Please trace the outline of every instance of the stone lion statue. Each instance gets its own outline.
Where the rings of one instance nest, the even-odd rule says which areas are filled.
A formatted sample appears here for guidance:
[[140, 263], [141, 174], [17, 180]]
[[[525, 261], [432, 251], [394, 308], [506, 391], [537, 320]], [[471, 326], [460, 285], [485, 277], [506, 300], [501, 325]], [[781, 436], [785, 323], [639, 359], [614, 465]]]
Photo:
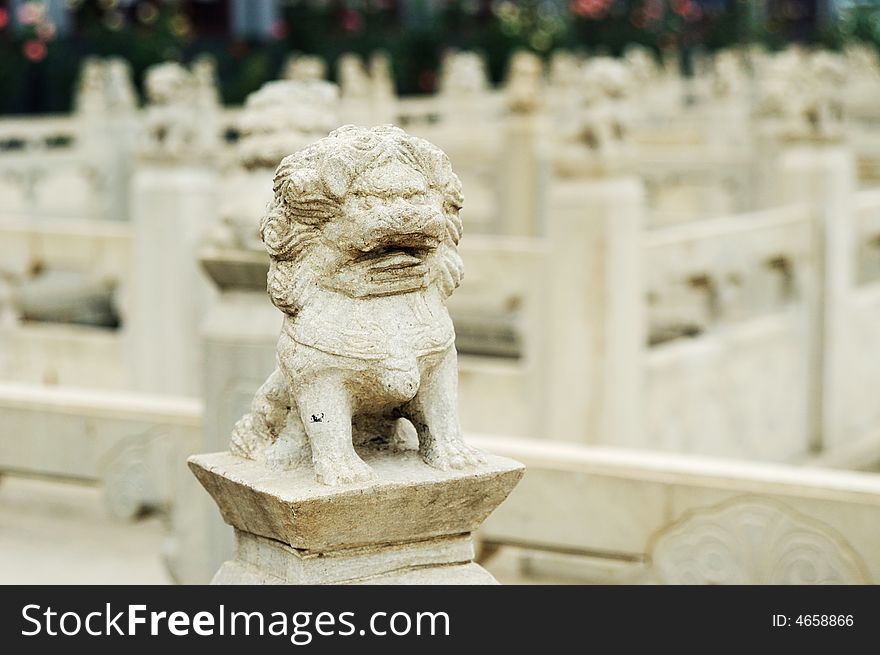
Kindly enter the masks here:
[[175, 156], [182, 156], [200, 145], [199, 116], [194, 110], [195, 98], [194, 90], [195, 86], [192, 74], [181, 64], [174, 62], [166, 62], [150, 67], [145, 74], [144, 83], [145, 92], [148, 102], [145, 117], [145, 129], [146, 135], [145, 150]]
[[444, 303], [463, 277], [457, 247], [462, 229], [459, 213], [462, 205], [461, 185], [446, 155], [433, 145], [392, 126], [365, 128], [346, 126], [281, 161], [274, 175], [274, 198], [261, 222], [261, 237], [270, 256], [268, 291], [272, 301], [285, 315], [277, 347], [277, 367], [256, 394], [250, 412], [235, 425], [230, 450], [238, 455], [288, 469], [311, 460], [319, 482], [330, 485], [367, 481], [375, 475], [354, 448], [402, 448], [402, 421], [410, 421], [417, 435], [419, 452], [426, 463], [438, 469], [466, 468], [484, 461], [481, 455], [462, 441], [457, 408], [457, 364], [453, 325]]
[[542, 99], [544, 68], [542, 60], [531, 52], [521, 50], [512, 54], [506, 90], [507, 95], [506, 102], [511, 112], [526, 114], [535, 112], [540, 108]]
[[628, 168], [633, 156], [630, 134], [633, 120], [633, 99], [634, 77], [628, 64], [609, 57], [594, 57], [580, 63], [580, 83], [571, 89], [557, 88], [561, 93], [556, 98], [562, 101], [555, 105], [554, 123], [556, 127], [553, 162], [555, 174], [565, 178], [579, 178], [619, 174]]
[[272, 168], [288, 153], [301, 149], [338, 125], [339, 88], [334, 84], [319, 80], [307, 81], [277, 80], [266, 83], [258, 90], [248, 96], [238, 124], [241, 135], [239, 150], [239, 162], [246, 168]]
[[808, 52], [800, 48], [791, 47], [772, 58], [765, 66], [765, 78], [762, 83], [761, 97], [755, 113], [760, 117], [773, 119], [777, 122], [780, 136], [791, 139], [824, 140], [836, 140], [843, 137], [843, 112], [842, 92], [848, 80], [849, 72], [845, 59], [838, 54], [825, 51]]

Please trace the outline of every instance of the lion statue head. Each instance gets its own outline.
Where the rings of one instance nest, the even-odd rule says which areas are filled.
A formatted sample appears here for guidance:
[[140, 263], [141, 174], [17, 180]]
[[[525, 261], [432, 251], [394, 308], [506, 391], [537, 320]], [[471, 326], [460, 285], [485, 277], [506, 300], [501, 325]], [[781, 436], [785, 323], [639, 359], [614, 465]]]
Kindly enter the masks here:
[[187, 106], [192, 94], [193, 76], [184, 66], [176, 62], [164, 62], [150, 67], [145, 74], [144, 83], [145, 91], [149, 104], [161, 106], [172, 105]]
[[459, 214], [463, 201], [460, 182], [444, 152], [430, 143], [391, 125], [368, 128], [346, 125], [308, 147], [284, 158], [275, 171], [273, 200], [261, 222], [260, 234], [271, 259], [267, 288], [274, 304], [291, 317], [316, 294], [324, 292], [341, 293], [353, 298], [373, 298], [438, 289], [444, 299], [460, 284], [463, 265], [456, 249], [463, 230]]
[[267, 83], [248, 96], [238, 123], [241, 139], [239, 143], [239, 161], [245, 169], [271, 169], [288, 153], [299, 150], [319, 138], [338, 125], [339, 88], [334, 84], [321, 80], [276, 80]]

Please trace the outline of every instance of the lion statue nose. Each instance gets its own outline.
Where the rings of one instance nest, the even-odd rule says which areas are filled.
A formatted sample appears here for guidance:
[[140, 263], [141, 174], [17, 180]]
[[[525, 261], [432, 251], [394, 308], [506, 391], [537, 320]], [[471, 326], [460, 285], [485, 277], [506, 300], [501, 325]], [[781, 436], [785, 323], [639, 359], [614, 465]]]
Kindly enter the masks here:
[[370, 230], [369, 241], [376, 243], [392, 240], [402, 235], [407, 235], [424, 238], [428, 240], [438, 240], [443, 238], [444, 223], [442, 217], [435, 211], [424, 208], [418, 208], [402, 203], [395, 203], [395, 205], [382, 213], [381, 217], [375, 221]]

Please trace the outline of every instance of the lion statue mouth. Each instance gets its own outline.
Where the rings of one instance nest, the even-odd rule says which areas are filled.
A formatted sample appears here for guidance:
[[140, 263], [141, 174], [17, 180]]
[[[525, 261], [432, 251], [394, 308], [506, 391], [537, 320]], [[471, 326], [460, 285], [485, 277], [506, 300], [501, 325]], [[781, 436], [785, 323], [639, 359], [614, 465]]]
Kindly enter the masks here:
[[384, 245], [371, 249], [356, 259], [359, 261], [367, 261], [372, 262], [373, 267], [380, 270], [398, 270], [410, 268], [422, 264], [429, 252], [428, 248], [420, 248], [398, 245]]
[[429, 259], [436, 247], [423, 243], [417, 246], [407, 245], [414, 241], [406, 240], [402, 242], [386, 242], [378, 245], [355, 257], [348, 266], [353, 274], [360, 275], [367, 283], [371, 284], [370, 291], [361, 296], [377, 297], [410, 293], [426, 289], [430, 283], [431, 264]]

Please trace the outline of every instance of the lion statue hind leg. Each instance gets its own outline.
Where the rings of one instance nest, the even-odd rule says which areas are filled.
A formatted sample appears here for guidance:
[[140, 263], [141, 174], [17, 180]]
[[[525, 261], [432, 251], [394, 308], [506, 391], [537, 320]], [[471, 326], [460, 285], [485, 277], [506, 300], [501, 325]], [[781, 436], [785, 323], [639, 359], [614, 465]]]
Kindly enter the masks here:
[[255, 460], [264, 460], [268, 463], [286, 468], [297, 465], [302, 459], [307, 451], [307, 441], [304, 429], [296, 412], [291, 412], [291, 403], [288, 382], [280, 368], [276, 368], [256, 393], [252, 402], [250, 412], [242, 417], [233, 428], [230, 449], [233, 454]]

